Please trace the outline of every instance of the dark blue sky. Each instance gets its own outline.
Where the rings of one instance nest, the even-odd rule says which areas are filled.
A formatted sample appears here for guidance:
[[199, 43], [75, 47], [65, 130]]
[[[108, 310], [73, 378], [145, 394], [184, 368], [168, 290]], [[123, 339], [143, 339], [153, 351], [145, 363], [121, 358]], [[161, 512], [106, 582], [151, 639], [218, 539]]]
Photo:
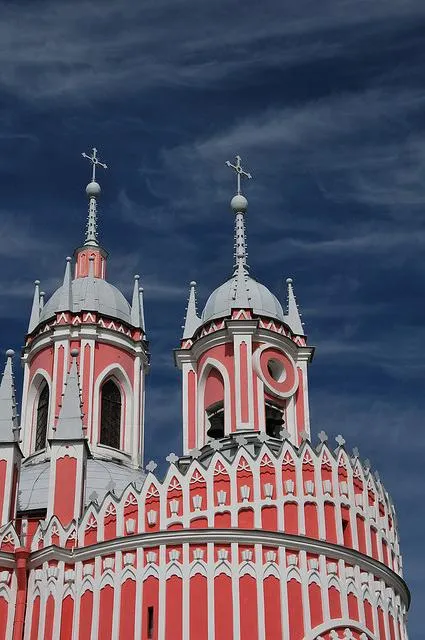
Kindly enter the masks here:
[[148, 383], [147, 456], [161, 461], [170, 450], [180, 451], [179, 373], [173, 367], [172, 349], [178, 345], [190, 279], [198, 280], [201, 307], [210, 291], [228, 276], [232, 265], [233, 221], [228, 205], [235, 183], [224, 163], [238, 152], [256, 178], [249, 183], [248, 248], [252, 273], [282, 298], [284, 277], [292, 276], [311, 344], [318, 346], [310, 372], [312, 430], [344, 435], [349, 447], [357, 446], [379, 471], [398, 508], [406, 576], [413, 593], [410, 627], [411, 638], [422, 638], [425, 563], [422, 538], [424, 486], [425, 268], [423, 258], [425, 246], [425, 3], [421, 0], [252, 0], [164, 1], [2, 1], [0, 30], [0, 326], [2, 347], [20, 348], [26, 331], [34, 278], [41, 278], [43, 289], [50, 293], [62, 278], [65, 257], [82, 241], [86, 212], [85, 187], [90, 171], [80, 154], [96, 144], [109, 168], [102, 177], [101, 240], [110, 253], [109, 280], [130, 294], [133, 273], [140, 273], [145, 287], [146, 318], [152, 353], [152, 368]]

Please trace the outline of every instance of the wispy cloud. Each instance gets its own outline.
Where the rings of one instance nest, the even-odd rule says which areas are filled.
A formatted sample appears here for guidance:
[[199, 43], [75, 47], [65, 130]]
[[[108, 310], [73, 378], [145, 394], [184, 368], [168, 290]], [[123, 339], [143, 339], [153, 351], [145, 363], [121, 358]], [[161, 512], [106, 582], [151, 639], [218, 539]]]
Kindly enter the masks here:
[[423, 3], [419, 0], [372, 2], [348, 0], [342, 4], [333, 0], [318, 3], [307, 0], [295, 4], [287, 2], [281, 4], [268, 0], [260, 8], [253, 3], [242, 11], [237, 0], [218, 0], [211, 6], [190, 1], [179, 7], [166, 0], [138, 5], [125, 0], [118, 6], [112, 0], [92, 2], [85, 0], [72, 3], [31, 3], [23, 7], [11, 4], [4, 7], [0, 32], [2, 47], [0, 54], [0, 82], [4, 89], [32, 99], [72, 98], [79, 101], [94, 99], [119, 91], [134, 92], [148, 87], [169, 86], [204, 86], [259, 66], [270, 65], [293, 65], [308, 60], [334, 55], [343, 49], [353, 55], [356, 44], [364, 46], [364, 38], [375, 39], [377, 33], [386, 33], [400, 24], [400, 20], [417, 20], [425, 15]]

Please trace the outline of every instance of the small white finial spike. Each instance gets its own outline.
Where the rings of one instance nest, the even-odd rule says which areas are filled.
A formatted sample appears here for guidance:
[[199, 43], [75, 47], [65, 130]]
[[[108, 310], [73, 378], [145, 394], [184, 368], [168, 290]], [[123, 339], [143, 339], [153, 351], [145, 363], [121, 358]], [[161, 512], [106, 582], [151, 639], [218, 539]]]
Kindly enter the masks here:
[[287, 308], [286, 321], [292, 331], [296, 335], [305, 335], [304, 329], [301, 321], [301, 317], [298, 308], [293, 288], [293, 282], [292, 278], [286, 278], [287, 290]]
[[187, 339], [191, 338], [201, 323], [201, 319], [199, 317], [197, 313], [196, 288], [196, 282], [191, 280], [190, 285], [190, 289], [187, 309], [182, 339]]
[[36, 279], [35, 283], [35, 288], [34, 293], [32, 307], [28, 329], [28, 334], [30, 333], [35, 329], [39, 322], [40, 316], [40, 288], [39, 290], [40, 281]]

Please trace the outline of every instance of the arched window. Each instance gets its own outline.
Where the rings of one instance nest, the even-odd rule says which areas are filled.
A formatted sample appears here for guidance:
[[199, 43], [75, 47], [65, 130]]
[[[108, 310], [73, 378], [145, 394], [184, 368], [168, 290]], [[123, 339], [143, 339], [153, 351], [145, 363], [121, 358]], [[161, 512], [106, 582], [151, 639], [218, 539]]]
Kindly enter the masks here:
[[120, 390], [116, 383], [111, 378], [103, 384], [101, 391], [101, 414], [100, 437], [100, 443], [115, 448], [119, 450], [120, 446], [121, 408], [122, 407]]
[[276, 404], [266, 401], [265, 406], [266, 432], [269, 436], [275, 438], [279, 438], [280, 432], [284, 425], [284, 412], [283, 408]]
[[218, 439], [224, 437], [224, 381], [222, 375], [216, 368], [212, 367], [209, 373], [205, 384], [204, 397], [204, 403], [206, 415], [206, 431], [209, 438]]
[[39, 396], [37, 408], [36, 423], [35, 451], [37, 451], [45, 448], [46, 444], [48, 418], [49, 402], [49, 388], [47, 382], [44, 381], [41, 386]]

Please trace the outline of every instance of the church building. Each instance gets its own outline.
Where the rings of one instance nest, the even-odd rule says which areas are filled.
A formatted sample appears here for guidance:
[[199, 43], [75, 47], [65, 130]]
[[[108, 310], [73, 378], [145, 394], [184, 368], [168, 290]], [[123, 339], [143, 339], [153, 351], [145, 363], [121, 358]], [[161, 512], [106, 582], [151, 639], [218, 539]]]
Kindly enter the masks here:
[[145, 383], [150, 363], [141, 282], [135, 274], [131, 303], [107, 278], [107, 252], [98, 238], [97, 214], [100, 186], [95, 173], [105, 167], [94, 148], [85, 158], [91, 163], [92, 178], [87, 186], [88, 218], [84, 241], [65, 262], [63, 284], [45, 300], [37, 280], [22, 354], [23, 388], [18, 412], [13, 372], [17, 357], [8, 349], [0, 390], [0, 640], [407, 640], [406, 622], [410, 596], [403, 575], [395, 509], [378, 475], [340, 435], [331, 443], [325, 432], [311, 434], [309, 411], [309, 369], [315, 349], [307, 341], [290, 277], [284, 304], [251, 274], [247, 259], [246, 215], [248, 204], [241, 187], [252, 176], [242, 168], [240, 156], [227, 164], [236, 177], [236, 193], [229, 203], [234, 217], [234, 263], [229, 229], [229, 278], [212, 292], [200, 312], [197, 307], [196, 283], [191, 281], [183, 335], [176, 338], [175, 363], [181, 375], [182, 399], [181, 433], [183, 451], [168, 454], [165, 476], [157, 476], [155, 462], [144, 463]]

